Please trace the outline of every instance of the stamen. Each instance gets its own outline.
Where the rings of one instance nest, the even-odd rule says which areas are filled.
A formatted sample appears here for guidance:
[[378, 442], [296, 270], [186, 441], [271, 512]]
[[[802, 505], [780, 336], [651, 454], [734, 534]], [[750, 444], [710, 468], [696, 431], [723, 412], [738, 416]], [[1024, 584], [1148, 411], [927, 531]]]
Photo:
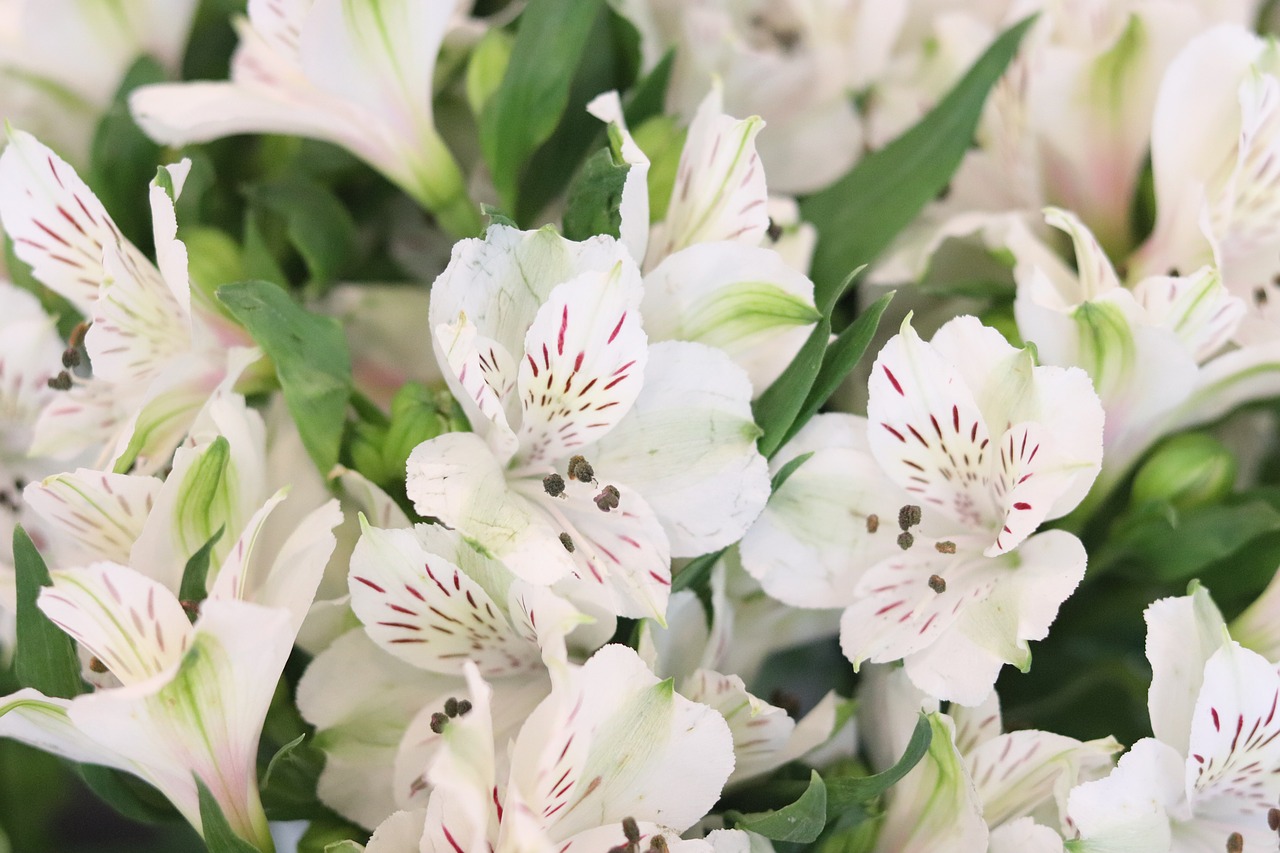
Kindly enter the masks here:
[[651, 839], [649, 849], [655, 853], [668, 853], [669, 847], [664, 837], [660, 834], [655, 834]]
[[81, 363], [81, 357], [78, 349], [73, 347], [69, 347], [63, 351], [61, 359], [63, 367], [69, 370], [78, 367]]
[[613, 485], [606, 485], [603, 490], [593, 499], [599, 509], [604, 512], [608, 512], [619, 507], [620, 494], [619, 490]]
[[447, 716], [451, 718], [458, 716], [458, 699], [451, 697], [446, 700], [444, 704], [444, 711]]
[[70, 375], [66, 370], [62, 370], [54, 377], [50, 378], [47, 382], [48, 387], [54, 390], [63, 391], [71, 390], [72, 384], [72, 380]]
[[1280, 832], [1280, 808], [1273, 807], [1269, 809], [1267, 817], [1268, 827], [1273, 831]]
[[897, 543], [902, 550], [907, 550], [911, 548], [914, 543], [914, 537], [911, 533], [904, 531], [897, 537]]
[[433, 733], [442, 734], [446, 726], [449, 721], [449, 717], [445, 714], [440, 712], [436, 712], [431, 715], [429, 727]]
[[948, 554], [955, 554], [957, 549], [955, 541], [944, 540], [935, 543], [935, 548], [939, 553]]
[[623, 833], [629, 843], [638, 844], [640, 837], [640, 831], [637, 823], [633, 817], [624, 817], [622, 823]]
[[766, 233], [767, 237], [771, 242], [776, 243], [783, 235], [783, 227], [770, 217]]
[[559, 540], [567, 552], [572, 553], [575, 551], [575, 546], [571, 537], [567, 532], [562, 532], [559, 536]]
[[922, 511], [920, 506], [914, 505], [905, 505], [899, 510], [898, 523], [901, 530], [908, 531], [912, 526], [919, 525], [922, 519]]
[[100, 659], [95, 656], [89, 658], [88, 666], [89, 670], [95, 673], [102, 674], [108, 672], [108, 668]]
[[68, 347], [78, 349], [82, 344], [91, 323], [87, 321], [82, 321], [73, 328], [68, 339]]
[[546, 493], [552, 497], [560, 497], [564, 495], [566, 486], [563, 478], [559, 474], [553, 473], [543, 478], [543, 486]]
[[928, 580], [928, 587], [937, 594], [941, 594], [946, 591], [947, 588], [945, 579], [935, 573]]
[[465, 699], [460, 699], [457, 703], [457, 716], [461, 717], [466, 715], [473, 707], [469, 700]]
[[877, 514], [869, 514], [866, 518], [866, 528], [867, 532], [873, 534], [877, 532], [879, 525], [879, 519]]
[[1226, 847], [1227, 853], [1243, 853], [1244, 849], [1244, 840], [1242, 835], [1238, 832], [1233, 832], [1227, 837]]
[[581, 455], [576, 455], [570, 458], [567, 472], [569, 479], [584, 482], [595, 482], [593, 466]]

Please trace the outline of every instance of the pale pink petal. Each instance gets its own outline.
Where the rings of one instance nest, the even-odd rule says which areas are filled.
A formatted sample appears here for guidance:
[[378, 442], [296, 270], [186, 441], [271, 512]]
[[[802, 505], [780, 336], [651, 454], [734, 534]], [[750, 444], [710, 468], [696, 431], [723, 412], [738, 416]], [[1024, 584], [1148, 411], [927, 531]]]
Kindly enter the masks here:
[[53, 475], [41, 482], [29, 484], [23, 491], [24, 502], [42, 518], [52, 534], [47, 558], [55, 568], [64, 568], [97, 560], [128, 563], [132, 547], [141, 534], [163, 484], [156, 478], [116, 474], [78, 467], [74, 472]]

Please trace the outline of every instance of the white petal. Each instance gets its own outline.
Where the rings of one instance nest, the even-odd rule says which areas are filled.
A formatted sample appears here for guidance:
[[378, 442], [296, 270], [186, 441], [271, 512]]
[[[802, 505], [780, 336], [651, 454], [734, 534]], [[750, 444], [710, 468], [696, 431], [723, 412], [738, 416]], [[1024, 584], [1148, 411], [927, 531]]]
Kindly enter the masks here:
[[734, 770], [726, 784], [732, 784], [769, 772], [787, 761], [786, 747], [796, 728], [795, 721], [782, 709], [771, 705], [750, 694], [741, 679], [735, 675], [725, 675], [706, 669], [698, 669], [681, 686], [682, 695], [693, 701], [706, 704], [718, 711], [725, 719], [733, 736], [735, 761]]
[[425, 814], [425, 810], [396, 811], [379, 824], [364, 849], [364, 853], [420, 853], [419, 842], [423, 834]]
[[1224, 642], [1225, 622], [1205, 588], [1197, 587], [1190, 595], [1157, 600], [1143, 612], [1147, 627], [1146, 655], [1153, 671], [1148, 702], [1152, 731], [1159, 740], [1187, 755], [1193, 715], [1204, 677], [1205, 665]]
[[186, 652], [192, 640], [191, 622], [175, 596], [165, 587], [125, 566], [100, 561], [86, 568], [51, 572], [52, 587], [40, 591], [39, 604], [44, 614], [96, 657], [125, 685], [135, 684], [156, 676], [173, 666]]
[[8, 737], [74, 762], [104, 765], [137, 774], [139, 769], [112, 748], [109, 741], [102, 741], [91, 732], [82, 731], [67, 715], [72, 700], [45, 696], [32, 688], [26, 688], [0, 698], [0, 737]]
[[813, 283], [771, 249], [749, 246], [734, 242], [699, 243], [667, 257], [645, 278], [644, 325], [653, 340], [677, 339], [701, 342], [722, 349], [747, 371], [756, 396], [768, 388], [800, 349], [820, 316], [813, 305]]
[[596, 467], [598, 477], [618, 478], [640, 492], [657, 513], [669, 535], [673, 556], [696, 556], [736, 542], [764, 508], [769, 492], [767, 464], [754, 445], [760, 429], [753, 422], [749, 405], [750, 386], [744, 374], [721, 353], [702, 345], [684, 342], [667, 342], [650, 346], [645, 385], [630, 414], [600, 444]]
[[28, 485], [22, 494], [27, 505], [43, 518], [52, 533], [48, 558], [54, 567], [66, 567], [98, 560], [128, 563], [131, 548], [141, 533], [162, 484], [155, 478], [107, 473], [78, 467], [74, 472], [54, 475], [41, 482]]
[[517, 374], [513, 356], [498, 342], [478, 334], [475, 326], [461, 314], [456, 322], [435, 327], [435, 345], [447, 360], [447, 369], [452, 372], [450, 386], [475, 430], [488, 441], [496, 454], [508, 458], [515, 453], [518, 443], [512, 425], [519, 422], [515, 419], [518, 397], [515, 393]]
[[346, 496], [351, 499], [374, 526], [386, 529], [411, 527], [412, 524], [404, 512], [387, 493], [358, 472], [340, 465], [330, 472], [330, 478], [337, 480]]
[[1063, 839], [1054, 830], [1036, 823], [1028, 816], [992, 829], [989, 842], [988, 853], [1060, 853], [1064, 850]]
[[1197, 361], [1203, 363], [1224, 346], [1232, 337], [1245, 311], [1245, 304], [1239, 298], [1231, 296], [1222, 283], [1220, 272], [1212, 267], [1204, 267], [1184, 277], [1157, 276], [1145, 279], [1135, 286], [1134, 295], [1146, 310], [1149, 321], [1175, 332]]
[[566, 457], [602, 438], [629, 412], [645, 384], [645, 366], [650, 357], [638, 310], [643, 289], [635, 266], [620, 264], [607, 274], [588, 272], [556, 287], [538, 311], [526, 334], [519, 366], [518, 384], [522, 418], [519, 433], [519, 463], [535, 466]]
[[911, 500], [885, 476], [866, 446], [866, 420], [853, 415], [818, 414], [770, 460], [771, 474], [801, 454], [813, 452], [770, 498], [765, 510], [746, 533], [739, 547], [743, 568], [757, 580], [771, 597], [796, 607], [835, 607], [849, 605], [858, 581], [866, 568], [898, 551], [896, 519], [897, 509]]
[[647, 181], [650, 167], [650, 160], [635, 142], [627, 128], [620, 98], [616, 91], [609, 91], [599, 95], [587, 104], [588, 113], [609, 124], [618, 134], [618, 145], [623, 160], [629, 167], [624, 183], [619, 207], [620, 221], [619, 238], [637, 263], [643, 262], [646, 253], [649, 235], [650, 212]]
[[351, 606], [374, 642], [388, 652], [405, 661], [434, 672], [461, 675], [463, 664], [470, 659], [485, 678], [530, 671], [542, 667], [537, 644], [528, 642], [512, 625], [502, 605], [494, 602], [483, 588], [446, 557], [429, 552], [411, 530], [381, 530], [364, 525], [362, 535], [352, 555], [350, 580]]
[[1126, 853], [1163, 853], [1170, 850], [1171, 841], [1169, 811], [1177, 807], [1183, 796], [1181, 789], [1182, 759], [1172, 748], [1152, 738], [1144, 738], [1136, 743], [1120, 760], [1118, 767], [1104, 779], [1077, 786], [1069, 795], [1069, 820], [1082, 836], [1074, 848], [1085, 853], [1110, 853], [1117, 850]]

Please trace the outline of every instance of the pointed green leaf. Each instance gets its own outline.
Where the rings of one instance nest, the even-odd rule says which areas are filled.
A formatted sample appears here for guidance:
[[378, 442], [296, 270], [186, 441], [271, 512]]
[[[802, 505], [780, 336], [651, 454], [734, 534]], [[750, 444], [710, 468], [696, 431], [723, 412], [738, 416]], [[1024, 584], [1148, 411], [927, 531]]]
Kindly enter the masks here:
[[518, 30], [502, 81], [486, 104], [479, 121], [481, 149], [504, 207], [516, 211], [517, 186], [523, 169], [536, 148], [551, 136], [568, 104], [570, 85], [603, 0], [541, 0], [525, 7], [518, 20]]
[[875, 334], [882, 316], [893, 296], [892, 292], [884, 295], [869, 307], [827, 347], [821, 366], [802, 407], [783, 439], [782, 445], [789, 441], [818, 412], [861, 359]]
[[298, 306], [284, 290], [268, 282], [252, 281], [223, 286], [216, 291], [220, 300], [274, 362], [287, 406], [297, 425], [304, 445], [320, 471], [326, 474], [337, 462], [352, 383], [350, 355], [342, 328], [334, 318], [317, 316]]
[[776, 810], [739, 816], [735, 823], [735, 828], [751, 831], [776, 841], [810, 843], [817, 839], [825, 826], [827, 810], [827, 792], [822, 777], [815, 769], [811, 774], [808, 786], [798, 799], [788, 805]]
[[204, 839], [210, 853], [264, 853], [252, 844], [234, 833], [216, 800], [203, 781], [197, 776], [195, 780], [197, 785], [200, 810], [200, 815]]
[[801, 454], [790, 460], [774, 475], [771, 481], [771, 492], [776, 492], [792, 475], [796, 470], [813, 456], [815, 452], [811, 451], [806, 453]]
[[757, 445], [761, 454], [769, 458], [778, 450], [803, 407], [821, 367], [831, 330], [829, 320], [825, 317], [816, 324], [810, 336], [787, 368], [753, 404], [753, 418], [764, 432]]
[[727, 549], [722, 549], [715, 552], [703, 555], [692, 560], [674, 574], [672, 585], [673, 592], [692, 587], [700, 583], [709, 575], [712, 568], [715, 564], [724, 554]]
[[859, 804], [864, 804], [881, 795], [906, 775], [928, 752], [933, 733], [929, 718], [922, 713], [902, 756], [893, 766], [878, 774], [862, 777], [842, 777], [828, 780], [828, 813], [833, 819], [845, 810]]
[[833, 185], [801, 201], [802, 218], [814, 224], [820, 233], [812, 265], [818, 307], [826, 312], [835, 302], [833, 296], [845, 271], [872, 262], [909, 223], [945, 188], [969, 147], [989, 91], [1004, 72], [1035, 17], [1029, 17], [1009, 29], [996, 40], [943, 99], [921, 121], [885, 147], [860, 160], [851, 171]]
[[47, 566], [30, 538], [20, 524], [14, 527], [13, 548], [16, 582], [17, 612], [17, 641], [14, 659], [15, 674], [22, 686], [34, 688], [51, 697], [72, 698], [86, 691], [80, 676], [80, 666], [71, 638], [51, 622], [36, 605], [40, 588], [52, 585]]
[[636, 127], [653, 117], [663, 115], [666, 96], [674, 63], [675, 51], [672, 47], [644, 78], [638, 81], [624, 107], [624, 115], [629, 126]]
[[[205, 599], [207, 592], [207, 578], [212, 550], [225, 531], [225, 526], [216, 530], [200, 549], [188, 559], [180, 582], [179, 599], [185, 607], [190, 603], [197, 604]], [[225, 440], [220, 435], [219, 440]]]
[[294, 820], [327, 818], [333, 814], [318, 801], [316, 787], [325, 762], [325, 753], [307, 741], [308, 736], [303, 734], [281, 747], [271, 759], [260, 786], [263, 805], [269, 820]]
[[166, 81], [166, 73], [156, 60], [144, 55], [136, 60], [124, 75], [110, 106], [97, 125], [91, 145], [90, 160], [86, 181], [111, 213], [116, 224], [127, 237], [145, 251], [153, 243], [149, 206], [145, 203], [148, 183], [155, 174], [162, 148], [145, 135], [133, 120], [128, 108], [128, 96], [136, 87]]
[[611, 149], [606, 146], [588, 158], [570, 186], [563, 222], [563, 234], [568, 239], [578, 241], [597, 235], [619, 236], [621, 221], [620, 208], [625, 181], [630, 168], [629, 164], [615, 162]]
[[143, 823], [154, 824], [181, 820], [181, 816], [166, 797], [146, 782], [125, 772], [105, 766], [83, 764], [77, 766], [77, 771], [88, 788], [100, 799], [122, 816]]
[[315, 181], [295, 177], [258, 185], [252, 194], [252, 201], [261, 209], [270, 211], [282, 219], [289, 242], [298, 252], [306, 266], [310, 281], [316, 285], [334, 282], [354, 261], [357, 255], [357, 228], [352, 216], [330, 189]]

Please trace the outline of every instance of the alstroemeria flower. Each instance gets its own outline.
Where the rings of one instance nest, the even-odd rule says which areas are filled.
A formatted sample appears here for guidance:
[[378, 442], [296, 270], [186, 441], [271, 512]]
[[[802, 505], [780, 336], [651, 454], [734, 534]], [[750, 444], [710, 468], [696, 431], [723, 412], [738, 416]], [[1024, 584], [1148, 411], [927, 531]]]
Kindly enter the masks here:
[[123, 686], [65, 699], [46, 697], [30, 688], [0, 699], [0, 736], [9, 736], [75, 761], [107, 765], [138, 775], [163, 792], [198, 831], [202, 826], [195, 779], [199, 779], [210, 789], [235, 833], [265, 848], [269, 841], [256, 781], [256, 745], [276, 684], [291, 649], [294, 631], [287, 611], [235, 601], [207, 600], [194, 627], [173, 592], [131, 569], [112, 563], [96, 563], [86, 568], [52, 572], [53, 586], [41, 592], [40, 607]]
[[841, 622], [841, 645], [854, 665], [903, 659], [912, 682], [931, 695], [973, 705], [986, 698], [1004, 662], [1024, 668], [1031, 662], [1027, 641], [1045, 637], [1060, 605], [1083, 577], [1086, 555], [1077, 537], [1060, 530], [1034, 534], [1042, 522], [1065, 515], [1081, 501], [1097, 474], [1101, 455], [1102, 411], [1086, 376], [1080, 370], [1036, 366], [1028, 350], [1018, 350], [970, 316], [946, 323], [928, 344], [907, 324], [881, 351], [872, 369], [868, 419], [831, 415], [817, 417], [771, 462], [776, 470], [801, 453], [814, 453], [780, 488], [741, 545], [743, 564], [770, 595], [798, 607], [847, 607]]
[[630, 648], [612, 645], [599, 650], [585, 665], [564, 671], [556, 678], [551, 694], [530, 715], [512, 741], [495, 742], [489, 689], [471, 665], [466, 668], [471, 709], [442, 723], [443, 745], [426, 774], [434, 787], [420, 831], [421, 847], [414, 847], [412, 836], [393, 844], [386, 834], [376, 834], [367, 849], [372, 853], [398, 853], [402, 850], [456, 850], [464, 853], [593, 850], [613, 845], [624, 818], [633, 818], [645, 838], [657, 832], [674, 838], [705, 815], [718, 798], [733, 765], [731, 738], [723, 720], [715, 711], [677, 695], [670, 680], [659, 681]]
[[1070, 792], [1069, 815], [1081, 838], [1071, 848], [1081, 853], [1159, 851], [1190, 853], [1224, 848], [1229, 834], [1240, 833], [1246, 851], [1275, 849], [1277, 833], [1268, 827], [1268, 813], [1280, 799], [1280, 676], [1274, 664], [1230, 639], [1220, 613], [1203, 587], [1185, 597], [1157, 600], [1145, 613], [1148, 628], [1146, 650], [1153, 672], [1148, 704], [1154, 736], [1136, 742], [1108, 778], [1083, 785]]
[[459, 236], [480, 231], [479, 211], [468, 197], [462, 172], [435, 127], [432, 102], [436, 60], [447, 33], [458, 15], [459, 0], [393, 0], [376, 3], [345, 3], [340, 0], [250, 0], [247, 18], [236, 22], [241, 42], [232, 60], [231, 81], [164, 84], [140, 88], [129, 101], [138, 125], [164, 144], [180, 145], [244, 133], [276, 133], [311, 137], [339, 144], [372, 165], [430, 210], [446, 229]]
[[31, 265], [38, 281], [69, 300], [92, 324], [83, 340], [92, 364], [92, 376], [66, 375], [71, 387], [46, 405], [37, 423], [31, 453], [68, 458], [85, 449], [100, 452], [100, 468], [136, 460], [141, 471], [156, 471], [165, 463], [215, 389], [244, 370], [258, 353], [246, 333], [223, 318], [203, 290], [190, 288], [185, 247], [177, 238], [174, 204], [191, 164], [187, 161], [164, 168], [166, 187], [155, 180], [149, 189], [157, 260], [154, 264], [123, 236], [93, 193], [66, 163], [29, 134], [16, 131], [0, 159], [0, 218], [19, 258]]
[[196, 0], [145, 0], [141, 2], [116, 3], [105, 0], [8, 0], [0, 5], [0, 120], [30, 129], [74, 163], [86, 165], [97, 122], [108, 109], [131, 63], [145, 54], [172, 73], [178, 69], [197, 4]]
[[1229, 344], [1245, 312], [1243, 301], [1227, 292], [1215, 267], [1204, 267], [1179, 276], [1149, 276], [1128, 289], [1122, 285], [1109, 259], [1083, 223], [1071, 213], [1049, 208], [1045, 221], [1072, 236], [1078, 272], [1074, 272], [1022, 228], [1016, 228], [1008, 243], [1018, 262], [1014, 272], [1019, 284], [1015, 310], [1021, 337], [1036, 344], [1041, 359], [1047, 364], [1082, 367], [1091, 377], [1106, 411], [1104, 469], [1090, 501], [1100, 501], [1145, 450], [1167, 434], [1214, 421], [1243, 403], [1280, 395], [1280, 342], [1273, 341], [1237, 348]]
[[719, 350], [691, 342], [648, 343], [639, 317], [642, 288], [638, 267], [618, 241], [602, 237], [574, 244], [548, 229], [529, 233], [494, 225], [483, 240], [467, 240], [455, 246], [452, 262], [432, 287], [431, 330], [438, 359], [475, 432], [446, 434], [423, 443], [409, 457], [407, 491], [420, 515], [439, 518], [481, 551], [502, 561], [522, 580], [545, 586], [574, 575], [595, 591], [601, 608], [617, 615], [662, 617], [670, 588], [670, 558], [703, 554], [736, 541], [765, 503], [768, 491], [767, 466], [753, 444], [759, 432], [750, 415], [748, 378]]
[[947, 715], [939, 713], [938, 705], [912, 686], [902, 671], [876, 667], [863, 684], [862, 732], [876, 770], [886, 769], [904, 751], [919, 710], [930, 712], [934, 739], [924, 760], [889, 791], [885, 822], [875, 848], [886, 853], [923, 853], [927, 851], [1018, 851], [1022, 853], [1062, 853], [1068, 791], [1081, 780], [1097, 779], [1111, 768], [1111, 756], [1122, 748], [1113, 738], [1084, 742], [1048, 732], [1027, 730], [1003, 733], [999, 699], [994, 693], [981, 705], [973, 708], [952, 705]]
[[[689, 340], [724, 349], [749, 374], [755, 396], [761, 393], [780, 375], [804, 343], [820, 315], [814, 305], [814, 286], [799, 266], [769, 246], [770, 206], [763, 167], [755, 150], [757, 135], [765, 124], [757, 117], [740, 120], [723, 113], [720, 88], [714, 87], [702, 101], [688, 129], [664, 219], [651, 227], [647, 179], [650, 162], [628, 133], [617, 92], [601, 94], [587, 108], [616, 132], [620, 156], [629, 166], [620, 203], [620, 239], [643, 269], [645, 293], [642, 305], [646, 331], [652, 340]], [[803, 245], [794, 250], [805, 256]]]

